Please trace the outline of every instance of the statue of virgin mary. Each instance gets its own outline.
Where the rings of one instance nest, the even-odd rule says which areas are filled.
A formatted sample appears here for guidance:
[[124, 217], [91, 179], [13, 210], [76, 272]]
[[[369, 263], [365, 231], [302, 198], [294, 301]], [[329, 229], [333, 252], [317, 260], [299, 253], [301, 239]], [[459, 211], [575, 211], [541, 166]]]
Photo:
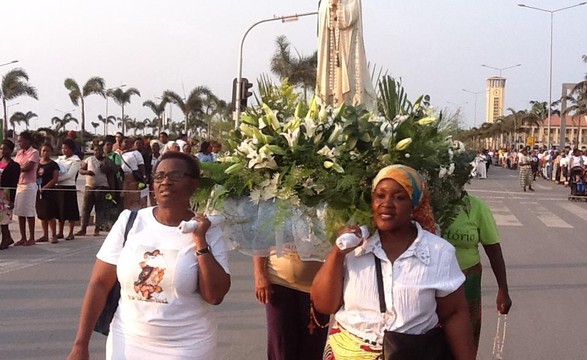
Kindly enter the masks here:
[[362, 105], [368, 110], [372, 111], [376, 110], [376, 94], [369, 75], [363, 39], [362, 10], [361, 0], [321, 0], [319, 5], [318, 54], [316, 95], [322, 104], [338, 106], [344, 103], [355, 106]]

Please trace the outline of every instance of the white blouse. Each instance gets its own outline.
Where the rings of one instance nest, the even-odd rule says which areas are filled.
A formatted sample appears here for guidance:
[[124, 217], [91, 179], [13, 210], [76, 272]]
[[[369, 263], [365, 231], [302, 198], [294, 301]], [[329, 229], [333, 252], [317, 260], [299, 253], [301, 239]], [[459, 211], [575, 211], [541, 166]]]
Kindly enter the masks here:
[[[353, 334], [371, 342], [382, 343], [384, 330], [388, 330], [411, 334], [422, 334], [437, 326], [439, 321], [436, 311], [436, 298], [447, 296], [459, 288], [465, 281], [465, 277], [459, 267], [453, 246], [443, 239], [422, 229], [416, 222], [418, 232], [417, 237], [407, 250], [393, 263], [390, 262], [381, 246], [380, 238], [376, 231], [364, 244], [345, 256], [345, 275], [343, 293], [343, 305], [335, 315], [336, 321], [344, 328]], [[380, 313], [374, 255], [381, 259], [387, 313]]]

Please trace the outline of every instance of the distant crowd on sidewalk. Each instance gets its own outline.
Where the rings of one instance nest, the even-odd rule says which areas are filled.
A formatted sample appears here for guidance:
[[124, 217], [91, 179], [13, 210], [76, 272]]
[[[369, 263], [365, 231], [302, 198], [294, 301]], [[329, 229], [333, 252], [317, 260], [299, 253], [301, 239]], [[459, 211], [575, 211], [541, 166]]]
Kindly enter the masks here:
[[[95, 214], [93, 236], [99, 236], [101, 231], [109, 231], [123, 209], [140, 209], [156, 203], [152, 191], [153, 186], [152, 172], [163, 153], [176, 151], [190, 154], [202, 162], [215, 162], [222, 150], [222, 145], [216, 141], [200, 141], [181, 134], [172, 141], [166, 132], [161, 132], [156, 140], [150, 134], [143, 137], [129, 137], [119, 132], [102, 138], [95, 137], [86, 158], [81, 146], [76, 140], [76, 131], [69, 131], [63, 139], [59, 139], [61, 154], [55, 158], [56, 150], [47, 138], [41, 142], [27, 130], [18, 135], [16, 143], [8, 138], [1, 144], [0, 175], [0, 225], [2, 240], [0, 244], [0, 251], [12, 246], [30, 246], [40, 242], [58, 243], [59, 239], [72, 240], [77, 236], [85, 236], [90, 223], [92, 210]], [[76, 182], [79, 175], [86, 177], [81, 210], [78, 201]], [[13, 216], [17, 217], [20, 237], [16, 241], [8, 228]], [[37, 217], [41, 222], [43, 235], [35, 240], [35, 225]], [[73, 232], [78, 224], [79, 230]]]
[[571, 177], [572, 169], [580, 169], [583, 173], [587, 168], [587, 147], [582, 147], [581, 149], [568, 147], [561, 150], [555, 149], [548, 150], [546, 147], [538, 148], [531, 148], [529, 145], [516, 151], [514, 146], [497, 149], [483, 149], [479, 151], [473, 163], [473, 176], [482, 179], [486, 178], [491, 164], [513, 170], [519, 170], [520, 176], [520, 184], [526, 192], [526, 187], [533, 191], [531, 181], [538, 179], [542, 179], [566, 186], [572, 181]]

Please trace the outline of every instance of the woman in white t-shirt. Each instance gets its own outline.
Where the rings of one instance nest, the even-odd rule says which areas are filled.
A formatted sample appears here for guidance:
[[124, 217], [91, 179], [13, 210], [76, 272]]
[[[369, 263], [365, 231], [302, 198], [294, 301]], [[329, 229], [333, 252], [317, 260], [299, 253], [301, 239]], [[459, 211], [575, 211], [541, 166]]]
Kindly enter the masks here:
[[[89, 344], [91, 333], [107, 295], [117, 279], [121, 285], [121, 296], [118, 307], [111, 324], [106, 347], [106, 360], [142, 359], [205, 360], [218, 358], [216, 340], [217, 324], [213, 306], [221, 303], [230, 286], [226, 247], [215, 219], [210, 220], [202, 214], [195, 214], [189, 210], [189, 200], [199, 183], [199, 168], [197, 160], [186, 154], [175, 152], [166, 152], [161, 158], [154, 171], [154, 188], [158, 206], [140, 209], [123, 246], [124, 232], [131, 212], [125, 210], [116, 222], [97, 255], [97, 259], [83, 303], [77, 335], [68, 360], [89, 359]], [[192, 233], [179, 232], [179, 224], [189, 220], [196, 220], [199, 224]]]

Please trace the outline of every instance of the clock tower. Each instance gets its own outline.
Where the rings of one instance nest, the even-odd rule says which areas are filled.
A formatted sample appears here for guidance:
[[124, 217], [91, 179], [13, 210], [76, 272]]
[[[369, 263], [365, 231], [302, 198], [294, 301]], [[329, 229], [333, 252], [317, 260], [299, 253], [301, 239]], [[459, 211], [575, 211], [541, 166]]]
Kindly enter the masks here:
[[504, 114], [505, 87], [506, 79], [501, 77], [492, 77], [487, 79], [487, 99], [486, 116], [487, 122], [492, 123], [498, 118], [503, 116]]

